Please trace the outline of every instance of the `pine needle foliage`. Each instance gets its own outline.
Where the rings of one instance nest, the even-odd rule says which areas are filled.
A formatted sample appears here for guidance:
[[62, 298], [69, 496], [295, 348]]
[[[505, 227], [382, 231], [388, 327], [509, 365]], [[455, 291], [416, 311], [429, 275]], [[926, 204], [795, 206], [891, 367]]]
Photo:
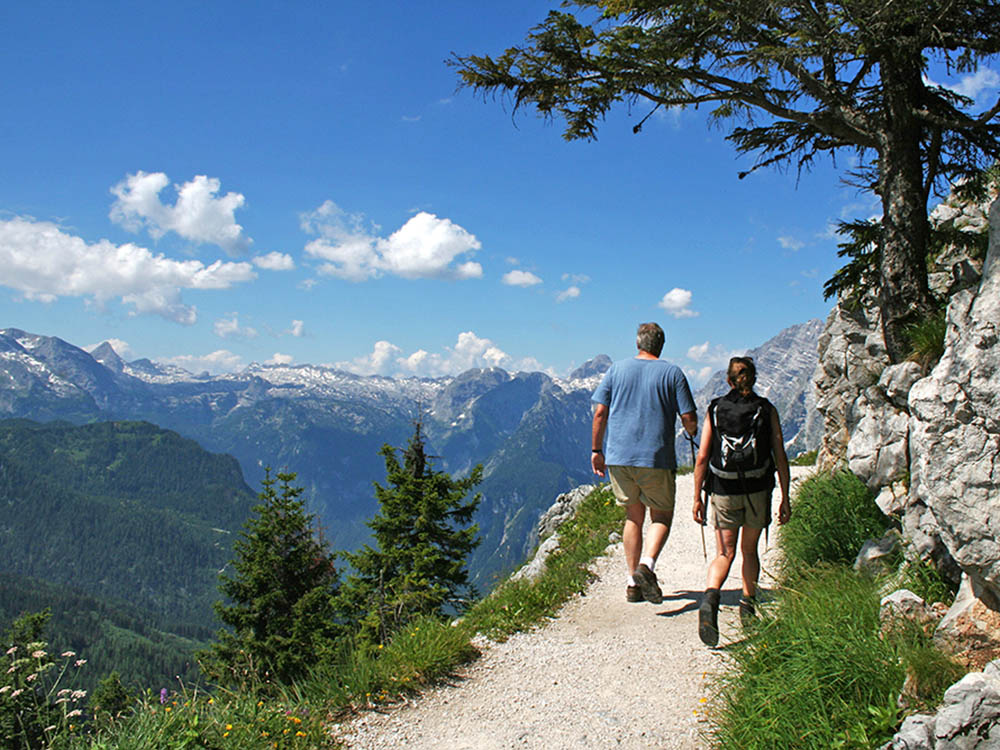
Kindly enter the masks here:
[[357, 552], [343, 555], [355, 572], [346, 579], [342, 600], [360, 645], [372, 647], [388, 644], [394, 635], [415, 618], [462, 612], [475, 596], [466, 565], [467, 557], [478, 544], [478, 526], [471, 522], [480, 501], [480, 495], [466, 498], [482, 477], [482, 466], [477, 466], [466, 478], [454, 479], [446, 472], [434, 470], [419, 421], [400, 461], [394, 448], [386, 444], [381, 450], [386, 468], [386, 484], [375, 484], [375, 493], [380, 505], [379, 513], [367, 523], [373, 532], [375, 546], [366, 545]]
[[234, 546], [233, 573], [221, 575], [220, 589], [229, 602], [215, 605], [220, 620], [229, 628], [218, 633], [218, 642], [202, 655], [207, 673], [226, 684], [241, 684], [256, 680], [262, 685], [276, 681], [285, 684], [304, 674], [308, 667], [334, 650], [338, 641], [346, 634], [336, 607], [339, 579], [332, 554], [315, 529], [314, 516], [306, 512], [301, 488], [293, 486], [295, 473], [278, 473], [275, 479], [267, 468], [258, 505]]

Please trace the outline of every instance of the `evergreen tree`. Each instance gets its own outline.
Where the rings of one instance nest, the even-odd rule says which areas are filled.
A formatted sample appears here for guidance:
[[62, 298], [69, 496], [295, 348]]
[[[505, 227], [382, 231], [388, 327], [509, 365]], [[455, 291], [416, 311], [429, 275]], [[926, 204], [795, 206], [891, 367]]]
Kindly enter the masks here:
[[356, 572], [345, 583], [344, 596], [361, 644], [383, 644], [415, 617], [422, 615], [442, 615], [447, 611], [462, 611], [475, 593], [469, 582], [466, 559], [479, 542], [478, 529], [471, 521], [480, 501], [478, 493], [470, 501], [465, 498], [482, 477], [482, 466], [476, 466], [468, 477], [456, 480], [446, 473], [433, 470], [418, 421], [400, 464], [394, 448], [386, 444], [381, 451], [386, 465], [386, 485], [375, 484], [380, 511], [368, 524], [373, 531], [376, 547], [366, 545], [356, 553], [344, 555]]
[[291, 486], [295, 473], [279, 473], [275, 480], [267, 468], [258, 505], [234, 546], [233, 573], [221, 575], [220, 589], [230, 603], [216, 603], [216, 611], [221, 621], [231, 629], [218, 633], [219, 641], [202, 655], [209, 675], [227, 682], [240, 682], [246, 678], [287, 683], [302, 675], [308, 667], [330, 654], [345, 631], [337, 615], [335, 603], [339, 588], [339, 576], [334, 564], [334, 558], [314, 528], [314, 516], [305, 511], [301, 488]]
[[570, 0], [554, 11], [528, 35], [527, 43], [496, 56], [454, 57], [463, 83], [485, 93], [509, 94], [516, 108], [533, 105], [542, 115], [563, 117], [566, 139], [595, 138], [600, 121], [616, 106], [646, 101], [651, 108], [706, 106], [714, 119], [739, 122], [727, 135], [738, 151], [759, 156], [752, 170], [764, 166], [809, 168], [818, 155], [843, 153], [854, 160], [853, 181], [881, 197], [882, 215], [877, 252], [865, 259], [877, 262], [873, 288], [879, 296], [886, 346], [894, 362], [906, 357], [905, 329], [935, 309], [926, 278], [925, 259], [930, 239], [926, 205], [932, 190], [973, 175], [1000, 158], [1000, 99], [980, 111], [971, 98], [934, 83], [928, 77], [930, 60], [937, 60], [950, 72], [969, 72], [1000, 51], [1000, 5], [990, 0]]

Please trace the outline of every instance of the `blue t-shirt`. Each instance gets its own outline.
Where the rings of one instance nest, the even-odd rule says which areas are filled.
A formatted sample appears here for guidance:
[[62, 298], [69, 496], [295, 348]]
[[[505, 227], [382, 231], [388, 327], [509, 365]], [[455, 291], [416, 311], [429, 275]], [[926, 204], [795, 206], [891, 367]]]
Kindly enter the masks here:
[[697, 411], [688, 383], [680, 368], [662, 360], [632, 358], [615, 362], [606, 373], [592, 396], [592, 401], [610, 407], [605, 444], [605, 460], [607, 465], [613, 465], [673, 469], [677, 467], [674, 443], [676, 415]]

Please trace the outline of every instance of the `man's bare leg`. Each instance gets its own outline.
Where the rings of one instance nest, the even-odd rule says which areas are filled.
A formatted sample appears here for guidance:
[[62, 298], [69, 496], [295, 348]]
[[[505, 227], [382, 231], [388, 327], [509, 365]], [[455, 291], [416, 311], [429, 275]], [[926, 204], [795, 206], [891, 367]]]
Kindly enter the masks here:
[[644, 556], [652, 558], [655, 562], [668, 538], [672, 522], [673, 512], [650, 508], [650, 526], [646, 538]]
[[645, 506], [639, 501], [625, 505], [626, 517], [623, 532], [623, 545], [629, 577], [630, 577], [638, 566], [642, 549], [643, 537], [642, 531], [645, 520]]

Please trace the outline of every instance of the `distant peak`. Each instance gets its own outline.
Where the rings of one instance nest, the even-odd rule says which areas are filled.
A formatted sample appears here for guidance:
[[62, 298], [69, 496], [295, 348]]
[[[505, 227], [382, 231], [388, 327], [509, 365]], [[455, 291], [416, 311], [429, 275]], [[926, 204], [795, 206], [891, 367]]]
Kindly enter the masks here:
[[608, 355], [604, 354], [599, 354], [593, 358], [574, 370], [570, 374], [570, 379], [582, 379], [602, 374], [610, 368], [612, 361]]
[[109, 342], [105, 341], [95, 348], [90, 352], [91, 356], [98, 362], [110, 369], [120, 372], [124, 369], [124, 363], [113, 347]]

